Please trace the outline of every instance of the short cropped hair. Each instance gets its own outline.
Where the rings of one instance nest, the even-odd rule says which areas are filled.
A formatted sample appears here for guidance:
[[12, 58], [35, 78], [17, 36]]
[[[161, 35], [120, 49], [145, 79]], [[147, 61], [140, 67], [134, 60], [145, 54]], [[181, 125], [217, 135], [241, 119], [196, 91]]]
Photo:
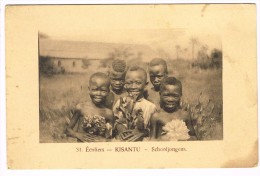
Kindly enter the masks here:
[[90, 85], [94, 78], [100, 78], [104, 79], [107, 83], [108, 88], [110, 85], [110, 80], [107, 74], [101, 72], [97, 72], [93, 74], [92, 74], [89, 79], [89, 85]]
[[134, 71], [139, 71], [143, 73], [145, 77], [145, 83], [147, 80], [147, 74], [144, 68], [143, 68], [139, 66], [134, 66], [130, 67], [127, 71], [127, 72]]
[[182, 85], [181, 81], [180, 81], [174, 77], [167, 77], [163, 79], [160, 86], [160, 92], [162, 92], [165, 88], [166, 85], [171, 85], [178, 86], [180, 88], [181, 94], [182, 96]]
[[126, 70], [126, 64], [125, 60], [115, 59], [114, 61], [113, 59], [112, 65], [112, 69], [117, 72], [125, 72]]
[[149, 67], [160, 65], [162, 65], [164, 69], [166, 74], [168, 74], [167, 64], [165, 60], [160, 58], [155, 58], [151, 60], [149, 64]]

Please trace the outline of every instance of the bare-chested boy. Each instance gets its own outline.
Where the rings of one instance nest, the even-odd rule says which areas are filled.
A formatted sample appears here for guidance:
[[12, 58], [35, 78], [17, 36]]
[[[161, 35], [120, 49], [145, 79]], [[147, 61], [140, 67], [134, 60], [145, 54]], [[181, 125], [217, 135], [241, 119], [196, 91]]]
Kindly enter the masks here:
[[161, 82], [164, 78], [166, 78], [168, 74], [167, 65], [165, 60], [158, 58], [154, 58], [156, 59], [151, 60], [149, 64], [149, 71], [150, 81], [152, 84], [152, 86], [149, 86], [148, 91], [148, 95], [147, 99], [152, 102], [157, 106], [159, 106], [160, 98], [159, 93]]
[[[180, 103], [182, 95], [182, 86], [181, 82], [174, 77], [168, 77], [163, 80], [160, 87], [160, 107], [159, 111], [154, 114], [151, 119], [151, 139], [167, 140], [164, 135], [172, 132], [173, 140], [195, 140], [197, 139], [194, 128], [191, 121], [191, 118], [188, 112], [185, 111], [180, 108]], [[171, 137], [168, 136], [168, 140], [171, 140]]]
[[[144, 98], [143, 94], [146, 86], [148, 85], [146, 71], [142, 68], [138, 66], [135, 66], [128, 69], [126, 76], [125, 88], [128, 94], [127, 96], [118, 100], [113, 108], [114, 113], [116, 120], [115, 125], [115, 129], [118, 135], [125, 134], [124, 131], [131, 130], [142, 133], [143, 133], [145, 137], [149, 135], [150, 125], [150, 119], [152, 115], [156, 112], [156, 106], [152, 103]], [[129, 141], [135, 141], [138, 137], [133, 136]]]
[[125, 76], [127, 68], [126, 63], [124, 60], [117, 59], [113, 61], [111, 65], [111, 69], [109, 71], [109, 75], [111, 84], [110, 88], [111, 90], [107, 97], [106, 102], [106, 106], [111, 109], [112, 109], [113, 106], [117, 101], [120, 97], [123, 97], [127, 95], [127, 93], [125, 89], [124, 90], [125, 80]]
[[90, 76], [89, 83], [89, 93], [91, 100], [77, 105], [75, 112], [67, 128], [67, 134], [72, 137], [78, 138], [78, 141], [85, 142], [90, 142], [100, 140], [104, 140], [111, 137], [112, 133], [112, 127], [114, 122], [113, 111], [105, 107], [105, 103], [106, 97], [109, 92], [110, 81], [108, 76], [104, 73], [98, 72]]

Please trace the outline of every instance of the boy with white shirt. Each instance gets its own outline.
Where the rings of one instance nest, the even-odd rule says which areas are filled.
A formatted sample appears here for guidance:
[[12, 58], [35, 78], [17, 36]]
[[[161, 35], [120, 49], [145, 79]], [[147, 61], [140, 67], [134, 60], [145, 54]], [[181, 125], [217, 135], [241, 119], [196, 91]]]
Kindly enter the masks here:
[[117, 134], [123, 138], [123, 140], [126, 139], [130, 141], [142, 140], [144, 136], [145, 137], [149, 136], [150, 130], [150, 119], [156, 111], [156, 106], [152, 103], [144, 98], [143, 94], [146, 87], [148, 83], [147, 80], [147, 75], [146, 71], [142, 68], [138, 66], [133, 67], [129, 68], [126, 74], [125, 83], [125, 88], [128, 94], [127, 96], [119, 99], [115, 104], [113, 108], [114, 115], [116, 119], [114, 128]]

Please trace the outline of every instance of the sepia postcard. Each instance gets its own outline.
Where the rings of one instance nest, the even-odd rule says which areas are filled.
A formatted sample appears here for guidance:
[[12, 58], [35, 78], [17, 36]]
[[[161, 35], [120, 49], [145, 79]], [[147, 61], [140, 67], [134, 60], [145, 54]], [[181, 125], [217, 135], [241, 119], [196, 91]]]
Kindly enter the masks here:
[[6, 51], [7, 159], [9, 169], [71, 169], [166, 168], [235, 168], [256, 167], [258, 163], [257, 76], [257, 59], [256, 4], [176, 4], [148, 5], [6, 5], [5, 29]]

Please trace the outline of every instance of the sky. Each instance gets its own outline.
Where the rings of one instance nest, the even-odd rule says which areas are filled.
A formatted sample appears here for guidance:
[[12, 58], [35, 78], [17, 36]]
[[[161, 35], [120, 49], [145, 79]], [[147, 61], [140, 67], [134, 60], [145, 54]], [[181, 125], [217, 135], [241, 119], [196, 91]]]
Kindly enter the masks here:
[[[138, 44], [143, 44], [147, 45], [156, 51], [163, 50], [172, 58], [178, 57], [176, 55], [176, 45], [180, 46], [182, 50], [186, 49], [185, 58], [190, 59], [191, 55], [192, 46], [190, 40], [191, 38], [195, 38], [199, 41], [199, 45], [195, 46], [195, 52], [199, 50], [201, 46], [208, 45], [209, 51], [214, 48], [221, 49], [221, 36], [214, 34], [194, 34], [187, 29], [137, 29], [131, 30], [87, 30], [84, 34], [80, 33], [72, 33], [63, 31], [62, 35], [49, 32], [42, 32], [50, 37], [50, 38], [60, 40], [81, 41], [94, 42], [115, 43]], [[179, 56], [182, 56], [182, 52], [179, 52]]]
[[[39, 31], [49, 35], [52, 39], [67, 40], [97, 42], [115, 43], [140, 44], [144, 44], [148, 45], [155, 50], [163, 50], [168, 53], [173, 57], [176, 57], [176, 45], [180, 45], [182, 49], [187, 48], [187, 52], [191, 54], [191, 47], [190, 38], [197, 38], [201, 45], [207, 45], [210, 50], [214, 48], [221, 49], [223, 40], [226, 34], [225, 30], [234, 29], [234, 34], [239, 32], [239, 27], [231, 23], [230, 20], [223, 21], [223, 17], [232, 19], [236, 17], [236, 12], [229, 9], [236, 9], [246, 10], [243, 6], [227, 5], [224, 7], [220, 5], [209, 5], [200, 4], [192, 6], [184, 5], [155, 5], [137, 6], [133, 5], [129, 6], [78, 6], [74, 8], [65, 6], [61, 8], [56, 8], [52, 10], [52, 8], [45, 9], [43, 6], [36, 11], [49, 15], [42, 16], [37, 20], [41, 22], [39, 25]], [[196, 46], [194, 50], [198, 50], [201, 46]], [[245, 20], [243, 25], [250, 25]]]

